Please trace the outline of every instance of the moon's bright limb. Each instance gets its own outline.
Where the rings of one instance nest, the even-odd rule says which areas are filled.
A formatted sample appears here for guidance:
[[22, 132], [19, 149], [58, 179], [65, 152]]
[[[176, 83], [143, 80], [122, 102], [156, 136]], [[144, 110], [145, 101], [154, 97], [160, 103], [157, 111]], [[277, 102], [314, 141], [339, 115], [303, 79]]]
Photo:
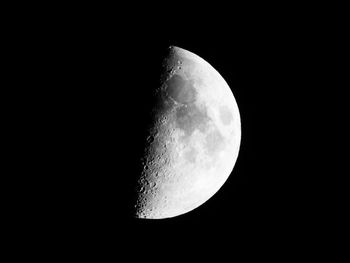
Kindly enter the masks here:
[[234, 97], [230, 88], [218, 72], [208, 63], [197, 55], [177, 47], [170, 47], [168, 56], [165, 61], [165, 71], [163, 83], [158, 91], [161, 106], [155, 111], [155, 122], [151, 130], [144, 160], [144, 169], [139, 181], [139, 192], [138, 199], [135, 209], [135, 216], [141, 218], [159, 219], [173, 217], [189, 212], [204, 203], [216, 193], [225, 182], [233, 170], [239, 151], [241, 135], [240, 114]]

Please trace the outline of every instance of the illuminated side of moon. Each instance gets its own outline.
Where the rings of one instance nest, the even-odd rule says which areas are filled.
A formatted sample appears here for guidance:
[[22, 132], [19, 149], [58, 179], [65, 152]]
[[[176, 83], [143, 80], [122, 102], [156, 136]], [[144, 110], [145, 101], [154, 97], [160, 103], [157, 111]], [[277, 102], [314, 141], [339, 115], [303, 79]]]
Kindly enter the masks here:
[[217, 192], [225, 182], [233, 170], [239, 151], [241, 135], [240, 115], [235, 99], [229, 86], [217, 71], [208, 63], [197, 55], [177, 47], [170, 47], [168, 56], [165, 61], [165, 72], [162, 84], [157, 93], [161, 102], [161, 107], [157, 108], [155, 123], [150, 131], [148, 144], [146, 150], [144, 164], [144, 169], [139, 181], [139, 191], [138, 200], [135, 206], [135, 216], [141, 218], [159, 219], [177, 216], [188, 212], [196, 208], [205, 202]]

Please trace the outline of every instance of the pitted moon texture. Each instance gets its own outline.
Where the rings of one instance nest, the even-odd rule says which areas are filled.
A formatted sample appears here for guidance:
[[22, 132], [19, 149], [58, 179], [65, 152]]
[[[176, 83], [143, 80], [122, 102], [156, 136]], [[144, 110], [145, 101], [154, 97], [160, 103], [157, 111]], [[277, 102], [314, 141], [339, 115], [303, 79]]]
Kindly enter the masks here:
[[149, 133], [152, 140], [149, 140], [145, 149], [144, 168], [139, 180], [139, 193], [137, 202], [135, 206], [135, 216], [141, 218], [158, 219], [172, 217], [187, 213], [204, 203], [216, 193], [228, 178], [235, 164], [239, 152], [241, 131], [239, 110], [231, 90], [217, 71], [208, 63], [193, 53], [177, 47], [171, 47], [165, 62], [163, 81], [158, 94], [162, 100], [161, 112], [157, 113], [157, 119]]

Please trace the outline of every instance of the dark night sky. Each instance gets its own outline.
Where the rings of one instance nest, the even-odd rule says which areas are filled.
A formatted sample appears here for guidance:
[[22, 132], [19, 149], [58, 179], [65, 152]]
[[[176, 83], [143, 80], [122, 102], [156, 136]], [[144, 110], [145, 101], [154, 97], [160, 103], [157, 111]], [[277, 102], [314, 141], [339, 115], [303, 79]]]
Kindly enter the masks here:
[[[313, 161], [309, 154], [313, 144], [313, 136], [307, 127], [313, 114], [305, 110], [310, 107], [314, 90], [310, 78], [317, 48], [313, 39], [314, 29], [286, 21], [282, 23], [266, 20], [244, 20], [227, 22], [226, 27], [203, 27], [201, 31], [190, 28], [174, 31], [137, 22], [133, 25], [103, 18], [89, 22], [76, 21], [72, 23], [48, 25], [44, 39], [37, 48], [43, 53], [42, 64], [46, 82], [51, 84], [50, 99], [45, 102], [53, 110], [47, 117], [51, 120], [57, 158], [46, 165], [56, 168], [57, 173], [51, 177], [47, 191], [53, 197], [49, 205], [52, 209], [52, 222], [58, 222], [56, 231], [63, 231], [82, 239], [95, 237], [107, 241], [120, 237], [132, 246], [141, 235], [165, 241], [183, 236], [197, 242], [207, 234], [212, 235], [211, 242], [215, 242], [221, 235], [241, 244], [250, 240], [263, 243], [268, 239], [285, 240], [291, 236], [315, 234], [315, 223], [311, 214], [320, 204], [311, 202], [309, 187], [311, 169], [306, 165]], [[129, 207], [132, 202], [131, 187], [140, 169], [136, 161], [142, 150], [142, 137], [148, 118], [147, 113], [153, 102], [149, 91], [159, 84], [160, 64], [164, 56], [164, 50], [170, 45], [175, 45], [195, 53], [210, 63], [224, 78], [232, 90], [240, 110], [242, 127], [242, 138], [240, 152], [233, 172], [220, 191], [202, 206], [189, 213], [172, 219], [158, 220], [134, 220], [129, 215]]]
[[[281, 262], [319, 257], [329, 253], [332, 262], [346, 244], [346, 228], [341, 224], [349, 204], [342, 204], [348, 191], [339, 189], [347, 173], [340, 168], [339, 154], [346, 159], [345, 140], [338, 143], [337, 139], [344, 128], [336, 125], [347, 123], [348, 117], [339, 116], [346, 111], [348, 96], [342, 96], [341, 91], [347, 89], [340, 79], [348, 74], [346, 53], [340, 47], [346, 44], [348, 14], [337, 14], [348, 9], [337, 6], [333, 11], [329, 3], [262, 3], [245, 2], [246, 7], [239, 7], [243, 3], [227, 1], [227, 6], [218, 2], [142, 1], [85, 2], [76, 3], [13, 3], [14, 8], [4, 8], [2, 38], [3, 72], [3, 144], [9, 144], [10, 151], [4, 147], [3, 209], [5, 242], [13, 250], [3, 249], [12, 256], [62, 258], [84, 257], [97, 262], [144, 262], [160, 260], [164, 262], [242, 262], [241, 258], [254, 262], [275, 259]], [[151, 91], [158, 87], [162, 62], [167, 49], [171, 44], [193, 52], [211, 64], [226, 81], [232, 90], [240, 110], [242, 129], [241, 147], [233, 172], [220, 190], [204, 204], [188, 213], [174, 218], [159, 220], [139, 220], [131, 217], [131, 209], [135, 198], [133, 187], [141, 169], [139, 160], [144, 150], [144, 138], [154, 100]], [[345, 153], [332, 149], [341, 146]]]

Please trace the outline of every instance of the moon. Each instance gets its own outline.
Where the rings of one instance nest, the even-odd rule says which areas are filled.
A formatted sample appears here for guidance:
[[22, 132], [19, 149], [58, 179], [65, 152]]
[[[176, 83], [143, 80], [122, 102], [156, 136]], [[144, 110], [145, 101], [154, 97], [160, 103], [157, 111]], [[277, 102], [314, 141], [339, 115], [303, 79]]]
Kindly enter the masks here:
[[136, 218], [157, 219], [170, 218], [187, 213], [200, 206], [213, 196], [222, 186], [231, 174], [237, 159], [240, 146], [241, 134], [241, 126], [239, 110], [231, 89], [219, 73], [205, 60], [193, 53], [179, 47], [171, 46], [163, 64], [164, 73], [161, 79], [161, 84], [155, 92], [158, 103], [154, 107], [152, 114], [154, 120], [150, 126], [143, 161], [143, 170], [138, 181], [137, 192], [137, 199], [134, 210]]

